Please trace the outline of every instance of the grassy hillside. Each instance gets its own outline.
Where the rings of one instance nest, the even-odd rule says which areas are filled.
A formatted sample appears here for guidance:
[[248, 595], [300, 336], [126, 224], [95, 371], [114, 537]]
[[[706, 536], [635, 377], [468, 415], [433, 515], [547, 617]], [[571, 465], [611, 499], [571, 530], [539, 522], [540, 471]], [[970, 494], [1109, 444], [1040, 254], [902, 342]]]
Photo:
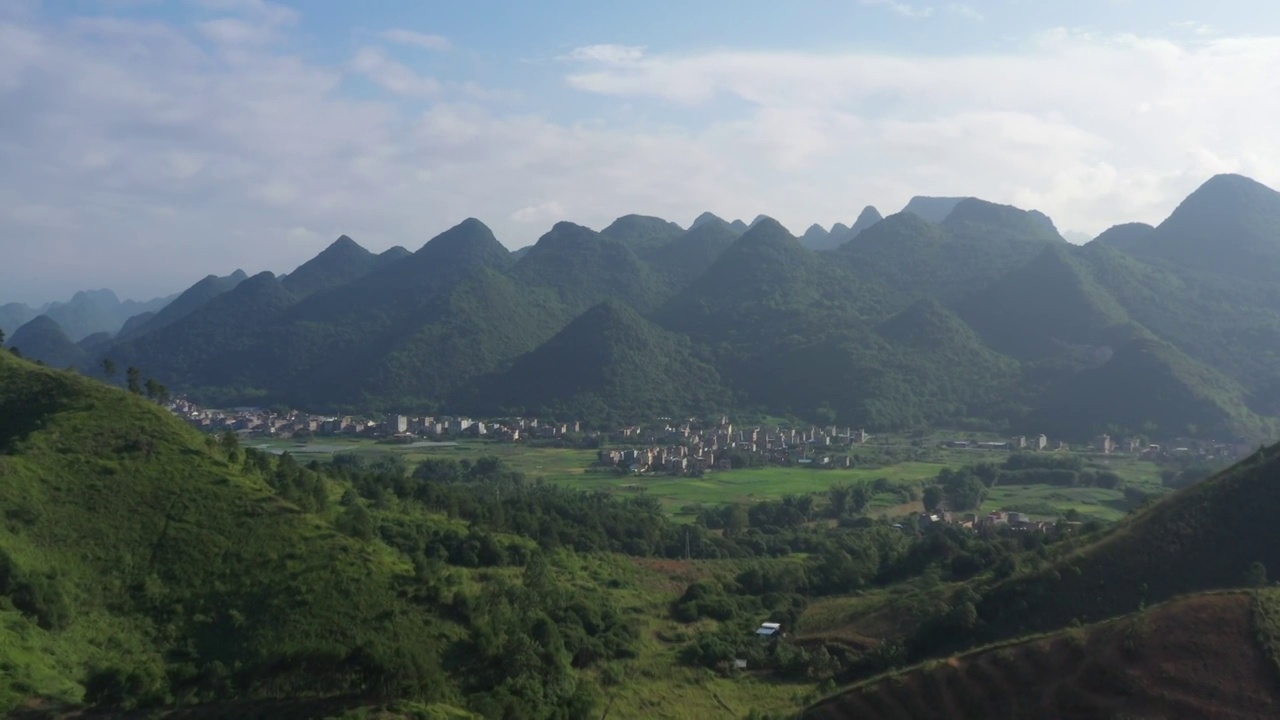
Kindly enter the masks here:
[[938, 720], [1018, 718], [1060, 719], [1141, 717], [1192, 718], [1271, 718], [1280, 713], [1280, 676], [1269, 658], [1270, 648], [1258, 641], [1267, 622], [1259, 622], [1256, 599], [1246, 592], [1185, 598], [1112, 621], [979, 650], [863, 682], [809, 707], [801, 716], [806, 720]]
[[1174, 494], [1127, 520], [1095, 541], [1082, 546], [1035, 571], [999, 582], [986, 591], [977, 606], [981, 619], [979, 636], [1004, 637], [1062, 627], [1074, 620], [1089, 622], [1124, 613], [1183, 593], [1240, 586], [1255, 580], [1254, 562], [1265, 568], [1280, 567], [1280, 552], [1273, 517], [1280, 509], [1280, 485], [1275, 482], [1280, 466], [1280, 445], [1259, 452], [1222, 474]]
[[[465, 525], [394, 500], [368, 501], [371, 480], [405, 488], [404, 473], [302, 466], [196, 433], [163, 410], [136, 397], [70, 373], [42, 368], [0, 353], [0, 610], [0, 713], [21, 706], [53, 714], [84, 702], [105, 710], [201, 704], [207, 716], [315, 717], [334, 714], [335, 708], [394, 700], [465, 705], [487, 716], [503, 716], [521, 707], [524, 718], [581, 717], [595, 702], [578, 673], [625, 650], [628, 635], [615, 610], [592, 589], [577, 589], [570, 604], [559, 567], [531, 575], [505, 565], [530, 562], [530, 541], [469, 531]], [[547, 623], [564, 635], [562, 640], [545, 635]], [[537, 647], [526, 641], [540, 631]]]
[[375, 671], [378, 681], [425, 693], [441, 676], [430, 650], [446, 627], [410, 610], [400, 598], [395, 577], [405, 571], [393, 557], [338, 534], [322, 519], [278, 498], [262, 478], [244, 470], [237, 454], [212, 450], [208, 439], [189, 430], [159, 408], [127, 394], [66, 373], [37, 368], [0, 354], [0, 472], [4, 485], [0, 556], [6, 598], [0, 606], [0, 656], [6, 671], [0, 678], [0, 703], [10, 707], [30, 694], [77, 702], [89, 687], [90, 699], [144, 702], [166, 697], [215, 698], [231, 685], [251, 694], [272, 683], [310, 696], [332, 682], [333, 692], [352, 691], [375, 678], [351, 673]]

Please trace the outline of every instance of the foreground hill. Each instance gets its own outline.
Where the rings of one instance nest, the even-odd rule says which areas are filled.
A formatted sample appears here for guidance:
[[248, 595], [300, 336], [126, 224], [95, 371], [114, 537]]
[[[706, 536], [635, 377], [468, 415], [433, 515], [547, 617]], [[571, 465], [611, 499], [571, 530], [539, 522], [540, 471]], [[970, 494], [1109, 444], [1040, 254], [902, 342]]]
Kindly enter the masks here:
[[1266, 568], [1280, 568], [1280, 531], [1272, 520], [1280, 509], [1280, 446], [1272, 446], [1249, 457], [1224, 473], [1165, 498], [1095, 540], [1059, 558], [1043, 569], [1000, 582], [984, 592], [977, 607], [983, 628], [978, 636], [995, 638], [1056, 629], [1076, 620], [1090, 622], [1125, 613], [1144, 603], [1159, 602], [1181, 594], [1243, 585], [1254, 562]]
[[[356, 691], [370, 680], [423, 690], [441, 677], [431, 652], [442, 626], [408, 609], [395, 587], [396, 563], [376, 550], [337, 533], [325, 521], [276, 496], [260, 473], [246, 468], [238, 451], [211, 449], [211, 442], [151, 403], [72, 374], [39, 368], [0, 352], [0, 476], [5, 480], [0, 507], [6, 520], [0, 528], [0, 588], [9, 599], [0, 605], [0, 706], [9, 707], [29, 694], [78, 701], [85, 691], [108, 703], [112, 693], [128, 692], [135, 700], [181, 692], [192, 699], [224, 696], [232, 686], [249, 696], [268, 683], [294, 686], [296, 692]], [[287, 658], [313, 658], [314, 666], [292, 664]]]
[[1245, 592], [1185, 598], [1112, 621], [952, 657], [947, 660], [867, 681], [811, 706], [801, 715], [806, 720], [939, 720], [1015, 718], [1054, 720], [1073, 718], [1272, 718], [1280, 714], [1280, 686], [1268, 644], [1260, 641], [1273, 632], [1255, 606], [1260, 600]]

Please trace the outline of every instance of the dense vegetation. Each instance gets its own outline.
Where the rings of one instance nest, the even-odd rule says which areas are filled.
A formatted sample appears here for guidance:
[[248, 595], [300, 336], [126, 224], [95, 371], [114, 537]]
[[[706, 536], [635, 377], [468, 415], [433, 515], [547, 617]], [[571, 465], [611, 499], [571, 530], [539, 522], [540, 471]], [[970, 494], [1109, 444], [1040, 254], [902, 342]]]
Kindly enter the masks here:
[[[1242, 178], [1221, 175], [1194, 193], [1160, 227], [1122, 225], [1084, 247], [1070, 246], [1043, 214], [968, 198], [915, 198], [906, 211], [883, 218], [869, 208], [854, 226], [811, 230], [803, 243], [770, 218], [730, 223], [705, 213], [688, 231], [659, 218], [626, 215], [600, 232], [562, 221], [517, 259], [477, 220], [467, 220], [412, 252], [393, 250], [376, 257], [345, 236], [288, 276], [206, 278], [154, 316], [142, 316], [111, 343], [28, 342], [34, 359], [96, 371], [108, 357], [208, 403], [279, 403], [313, 410], [487, 413], [502, 408], [607, 423], [716, 408], [865, 427], [873, 432], [939, 425], [1084, 439], [1101, 432], [1162, 438], [1269, 439], [1276, 433], [1280, 402], [1280, 293], [1257, 273], [1280, 271], [1279, 194]], [[592, 309], [607, 300], [642, 317], [628, 321], [638, 342], [622, 344], [583, 330], [599, 322]], [[503, 398], [484, 390], [493, 378], [503, 378]], [[593, 357], [601, 367], [583, 373], [584, 357]]]

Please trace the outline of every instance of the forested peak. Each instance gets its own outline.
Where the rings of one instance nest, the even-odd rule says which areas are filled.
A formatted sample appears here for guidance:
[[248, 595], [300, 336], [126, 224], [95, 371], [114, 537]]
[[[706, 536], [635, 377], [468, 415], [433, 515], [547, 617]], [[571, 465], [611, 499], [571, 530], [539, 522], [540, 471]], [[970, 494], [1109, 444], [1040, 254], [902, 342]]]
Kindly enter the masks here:
[[746, 254], [756, 254], [762, 257], [772, 257], [776, 258], [784, 256], [806, 255], [807, 251], [791, 233], [777, 221], [771, 218], [763, 217], [730, 246], [727, 252], [739, 255]]
[[36, 338], [51, 338], [63, 340], [69, 344], [74, 344], [67, 335], [61, 325], [47, 315], [43, 314], [36, 317], [16, 330], [10, 340], [10, 345], [21, 348], [22, 344]]
[[380, 264], [387, 264], [402, 259], [411, 255], [412, 253], [402, 246], [394, 246], [377, 255]]
[[808, 227], [802, 237], [807, 238], [821, 239], [829, 236], [831, 233], [819, 224], [815, 223]]
[[690, 225], [690, 229], [693, 229], [707, 223], [721, 223], [728, 225], [727, 221], [711, 212], [707, 211], [700, 214]]
[[580, 248], [593, 244], [621, 244], [611, 238], [607, 238], [590, 228], [567, 221], [559, 221], [546, 233], [540, 237], [529, 252], [529, 256], [533, 256], [551, 251], [561, 251]]
[[469, 218], [432, 238], [415, 254], [424, 257], [428, 257], [435, 261], [479, 261], [488, 264], [505, 264], [509, 259], [510, 253], [496, 238], [490, 229], [482, 222], [474, 218]]
[[1145, 223], [1136, 222], [1113, 225], [1104, 231], [1087, 244], [1091, 246], [1100, 246], [1111, 247], [1123, 251], [1139, 245], [1147, 241], [1155, 231], [1155, 227]]
[[913, 196], [901, 212], [906, 213], [912, 213], [929, 222], [940, 223], [950, 214], [959, 203], [968, 198], [964, 197], [947, 197]]
[[1213, 244], [1216, 249], [1280, 249], [1280, 193], [1243, 175], [1216, 175], [1207, 181], [1180, 203], [1170, 216], [1157, 227], [1161, 242]]
[[376, 256], [358, 244], [348, 236], [343, 235], [316, 256], [280, 280], [290, 291], [301, 297], [354, 280], [369, 271], [376, 264]]
[[1050, 219], [1037, 211], [1027, 211], [1013, 206], [994, 203], [974, 198], [967, 198], [958, 202], [941, 224], [950, 232], [961, 236], [993, 233], [1012, 238], [1043, 241], [1048, 240], [1059, 241], [1063, 240]]
[[665, 245], [683, 234], [686, 231], [677, 224], [658, 217], [630, 214], [617, 219], [603, 230], [600, 234], [637, 250]]
[[75, 293], [68, 304], [73, 304], [84, 303], [112, 307], [121, 304], [118, 296], [110, 289], [103, 288], [94, 290], [82, 290]]
[[850, 232], [851, 228], [841, 223], [837, 222], [832, 227], [830, 233], [833, 236], [842, 236]]
[[236, 269], [233, 273], [226, 277], [225, 279], [235, 283], [241, 282], [249, 277], [245, 271], [241, 269]]
[[859, 214], [852, 227], [848, 231], [851, 240], [863, 231], [882, 220], [883, 216], [874, 206], [868, 205]]
[[42, 314], [33, 319], [16, 330], [8, 341], [10, 346], [18, 348], [27, 358], [44, 362], [51, 366], [58, 367], [77, 366], [83, 362], [84, 352], [54, 319]]
[[914, 303], [901, 312], [882, 323], [878, 328], [881, 335], [890, 340], [907, 346], [932, 348], [960, 343], [978, 344], [976, 336], [961, 319], [934, 299], [922, 299]]
[[893, 245], [911, 242], [942, 242], [945, 238], [945, 233], [940, 226], [925, 219], [913, 212], [903, 211], [887, 217], [861, 232], [858, 237], [859, 242], [842, 246], [849, 249], [855, 246]]

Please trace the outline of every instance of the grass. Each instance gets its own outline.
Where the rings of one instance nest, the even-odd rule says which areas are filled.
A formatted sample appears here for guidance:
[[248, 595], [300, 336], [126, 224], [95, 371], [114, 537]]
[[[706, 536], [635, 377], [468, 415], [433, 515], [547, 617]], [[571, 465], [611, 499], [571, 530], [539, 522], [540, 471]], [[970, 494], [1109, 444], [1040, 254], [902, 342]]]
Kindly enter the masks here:
[[1084, 487], [1063, 487], [1042, 485], [1016, 485], [998, 486], [991, 488], [981, 508], [982, 513], [999, 510], [1023, 512], [1036, 518], [1063, 516], [1068, 510], [1077, 510], [1084, 520], [1094, 519], [1113, 523], [1125, 517], [1135, 505], [1124, 498], [1123, 491]]
[[693, 579], [737, 570], [737, 561], [695, 561], [638, 559], [612, 555], [587, 556], [561, 552], [556, 559], [565, 580], [586, 586], [610, 588], [611, 599], [639, 626], [641, 639], [635, 657], [589, 673], [602, 689], [604, 699], [600, 717], [608, 719], [642, 718], [668, 718], [674, 720], [716, 718], [739, 720], [752, 710], [790, 714], [817, 697], [817, 684], [773, 681], [747, 673], [725, 678], [705, 669], [685, 667], [678, 662], [678, 653], [686, 641], [700, 631], [714, 629], [714, 622], [708, 621], [686, 627], [669, 618], [669, 605]]
[[[699, 506], [758, 502], [791, 494], [822, 493], [835, 484], [862, 482], [885, 478], [896, 483], [916, 484], [936, 476], [941, 470], [981, 462], [1000, 462], [1004, 456], [1001, 452], [937, 450], [925, 461], [903, 462], [883, 467], [827, 470], [782, 466], [709, 472], [704, 478], [619, 475], [594, 467], [596, 454], [593, 450], [543, 447], [479, 440], [464, 440], [448, 446], [418, 447], [379, 443], [368, 439], [318, 438], [308, 445], [288, 440], [251, 440], [247, 444], [277, 451], [288, 451], [304, 457], [330, 457], [336, 452], [390, 452], [403, 455], [411, 465], [430, 457], [473, 459], [488, 455], [497, 456], [509, 466], [532, 477], [583, 490], [622, 493], [642, 492], [659, 499], [667, 510], [680, 518], [691, 519]], [[1095, 488], [1064, 488], [1041, 485], [1014, 485], [992, 487], [981, 511], [1001, 510], [1026, 512], [1037, 518], [1059, 517], [1074, 509], [1086, 520], [1119, 521], [1135, 506], [1120, 491]], [[1116, 456], [1107, 458], [1090, 456], [1089, 464], [1118, 473], [1127, 483], [1151, 493], [1161, 492], [1159, 466], [1133, 457]], [[874, 515], [899, 516], [922, 510], [919, 501], [903, 502], [899, 495], [881, 493], [873, 497], [868, 510]]]

